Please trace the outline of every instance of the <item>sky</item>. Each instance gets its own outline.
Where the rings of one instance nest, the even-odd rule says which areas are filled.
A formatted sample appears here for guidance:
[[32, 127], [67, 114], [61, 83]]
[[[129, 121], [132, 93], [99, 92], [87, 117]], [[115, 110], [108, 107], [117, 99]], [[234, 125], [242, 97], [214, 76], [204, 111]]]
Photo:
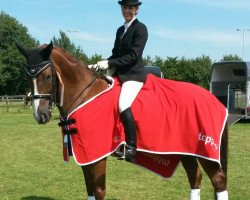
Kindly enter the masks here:
[[[144, 52], [143, 57], [150, 56], [152, 59], [158, 56], [164, 59], [171, 57], [194, 59], [203, 55], [208, 56], [215, 62], [221, 60], [224, 55], [235, 54], [242, 58], [246, 61], [250, 61], [250, 0], [141, 0], [142, 4], [139, 11], [137, 18], [146, 25], [148, 29], [149, 37]], [[124, 23], [120, 7], [117, 0], [10, 0], [0, 0], [0, 10], [17, 19], [23, 26], [27, 27], [30, 35], [36, 39], [42, 44], [50, 42], [54, 36], [59, 38], [59, 31], [65, 32], [74, 44], [78, 46], [89, 56], [96, 54], [101, 55], [105, 58], [110, 57], [114, 42], [117, 28]]]

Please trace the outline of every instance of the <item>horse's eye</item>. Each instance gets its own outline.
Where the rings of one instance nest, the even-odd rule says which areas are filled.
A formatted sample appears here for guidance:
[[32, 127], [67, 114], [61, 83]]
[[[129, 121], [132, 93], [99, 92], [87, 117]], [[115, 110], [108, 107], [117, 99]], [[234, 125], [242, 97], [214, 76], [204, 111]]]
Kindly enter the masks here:
[[45, 78], [46, 81], [49, 81], [51, 79], [51, 75], [47, 75]]

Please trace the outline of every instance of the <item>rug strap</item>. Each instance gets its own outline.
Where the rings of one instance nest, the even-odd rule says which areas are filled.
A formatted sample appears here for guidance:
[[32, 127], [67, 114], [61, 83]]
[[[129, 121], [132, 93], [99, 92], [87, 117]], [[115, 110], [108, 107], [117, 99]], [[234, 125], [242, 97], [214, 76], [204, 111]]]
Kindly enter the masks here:
[[76, 120], [74, 119], [71, 119], [67, 120], [61, 120], [58, 124], [58, 126], [67, 126], [73, 124], [77, 123], [76, 122]]

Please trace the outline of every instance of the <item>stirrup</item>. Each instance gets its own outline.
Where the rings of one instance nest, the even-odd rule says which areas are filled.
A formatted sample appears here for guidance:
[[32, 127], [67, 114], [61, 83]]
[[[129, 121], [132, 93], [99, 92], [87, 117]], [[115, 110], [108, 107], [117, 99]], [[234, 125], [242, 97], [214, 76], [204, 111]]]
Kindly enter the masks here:
[[119, 160], [124, 160], [125, 158], [125, 145], [124, 144], [120, 146], [119, 146], [117, 150], [111, 155], [115, 157]]

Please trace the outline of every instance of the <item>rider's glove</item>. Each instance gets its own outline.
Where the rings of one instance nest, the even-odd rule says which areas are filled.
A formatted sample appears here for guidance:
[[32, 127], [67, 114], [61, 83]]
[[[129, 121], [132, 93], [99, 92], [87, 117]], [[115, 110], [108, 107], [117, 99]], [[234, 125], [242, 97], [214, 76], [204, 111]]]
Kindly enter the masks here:
[[[96, 62], [98, 63], [94, 65], [97, 65], [97, 68], [102, 70], [105, 70], [109, 68], [108, 61], [107, 60], [103, 60], [103, 61]], [[95, 66], [92, 67], [96, 68]]]

